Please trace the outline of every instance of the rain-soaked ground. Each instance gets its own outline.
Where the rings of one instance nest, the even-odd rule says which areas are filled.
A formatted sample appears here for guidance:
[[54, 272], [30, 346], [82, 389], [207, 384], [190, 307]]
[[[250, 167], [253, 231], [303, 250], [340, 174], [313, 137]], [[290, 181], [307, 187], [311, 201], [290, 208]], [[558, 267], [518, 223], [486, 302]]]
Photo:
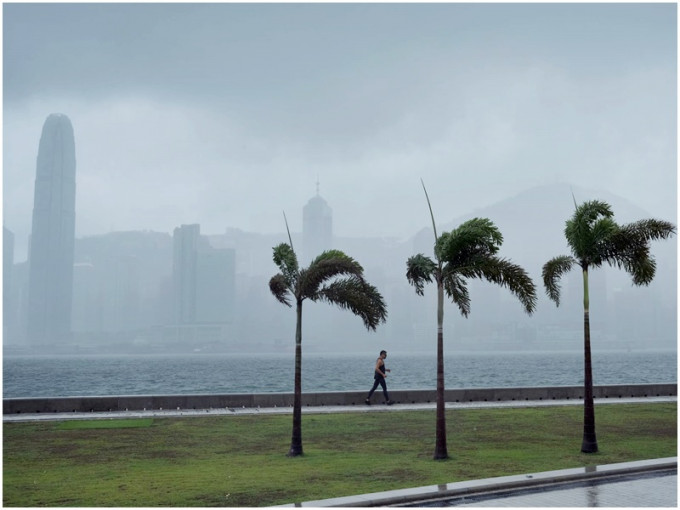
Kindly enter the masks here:
[[666, 470], [658, 472], [624, 475], [607, 479], [559, 484], [550, 484], [544, 487], [522, 490], [508, 490], [485, 495], [452, 498], [431, 502], [423, 502], [406, 505], [421, 507], [471, 506], [476, 507], [512, 507], [516, 508], [535, 507], [677, 507], [677, 470]]
[[[671, 457], [603, 466], [596, 466], [438, 485], [315, 501], [291, 503], [286, 507], [373, 506], [402, 506], [425, 507], [457, 506], [502, 507], [677, 507], [677, 457]], [[3, 422], [81, 419], [101, 419], [143, 417], [185, 417], [213, 415], [274, 414], [293, 413], [290, 407], [273, 408], [230, 408], [191, 410], [176, 409], [79, 413], [47, 413], [3, 415]], [[359, 406], [338, 406], [304, 407], [302, 413], [365, 412], [394, 412], [435, 408], [435, 403], [409, 404]], [[582, 401], [570, 400], [448, 403], [446, 408], [521, 407], [582, 405]], [[597, 405], [638, 402], [677, 402], [677, 396], [668, 397], [624, 398], [613, 400], [598, 399]]]
[[530, 507], [677, 507], [677, 457], [561, 470], [468, 481], [398, 490], [282, 505], [286, 507], [360, 507], [383, 506], [408, 507], [437, 507], [460, 506], [525, 508]]

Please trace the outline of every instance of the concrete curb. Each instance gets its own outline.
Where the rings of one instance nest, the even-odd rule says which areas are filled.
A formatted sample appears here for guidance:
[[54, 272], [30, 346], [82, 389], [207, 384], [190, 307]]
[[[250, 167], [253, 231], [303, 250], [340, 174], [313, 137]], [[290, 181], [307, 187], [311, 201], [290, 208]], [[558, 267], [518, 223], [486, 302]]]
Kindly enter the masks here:
[[[229, 408], [285, 408], [293, 405], [293, 393], [253, 393], [255, 394], [145, 395], [57, 397], [53, 398], [13, 398], [3, 399], [3, 415], [26, 413], [77, 413], [125, 411], [222, 409]], [[554, 386], [550, 387], [530, 387], [450, 389], [445, 390], [445, 400], [452, 403], [569, 400], [583, 400], [583, 386]], [[677, 383], [601, 385], [593, 387], [594, 399], [617, 399], [634, 397], [677, 396]], [[337, 406], [365, 406], [366, 391], [341, 392], [302, 393], [302, 407]], [[390, 398], [397, 403], [412, 404], [436, 402], [436, 390], [390, 390]], [[373, 402], [382, 402], [382, 395], [374, 395]]]
[[396, 506], [445, 500], [461, 497], [491, 494], [503, 491], [533, 488], [544, 486], [554, 487], [560, 484], [628, 475], [665, 471], [677, 470], [677, 457], [666, 458], [596, 466], [559, 470], [529, 474], [508, 476], [397, 490], [282, 505], [277, 507], [355, 507]]

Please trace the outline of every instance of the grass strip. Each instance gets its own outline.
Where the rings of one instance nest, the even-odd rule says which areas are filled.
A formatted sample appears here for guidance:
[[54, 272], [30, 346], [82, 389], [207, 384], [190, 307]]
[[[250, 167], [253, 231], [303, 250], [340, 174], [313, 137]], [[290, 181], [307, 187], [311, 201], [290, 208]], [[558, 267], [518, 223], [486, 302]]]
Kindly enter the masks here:
[[581, 454], [582, 406], [447, 410], [448, 448], [451, 460], [433, 461], [435, 414], [433, 410], [378, 413], [303, 414], [304, 457], [287, 458], [292, 420], [289, 415], [224, 416], [156, 419], [144, 426], [101, 429], [86, 427], [65, 430], [60, 422], [5, 423], [3, 433], [3, 504], [8, 507], [63, 506], [152, 507], [265, 506], [482, 478], [664, 457], [677, 456], [677, 407], [675, 403], [650, 403], [642, 404], [614, 404], [596, 407], [599, 454]]
[[140, 419], [108, 419], [86, 420], [73, 420], [61, 422], [59, 424], [59, 430], [72, 430], [95, 429], [108, 429], [131, 428], [141, 428], [150, 427], [153, 422], [153, 418], [142, 418]]

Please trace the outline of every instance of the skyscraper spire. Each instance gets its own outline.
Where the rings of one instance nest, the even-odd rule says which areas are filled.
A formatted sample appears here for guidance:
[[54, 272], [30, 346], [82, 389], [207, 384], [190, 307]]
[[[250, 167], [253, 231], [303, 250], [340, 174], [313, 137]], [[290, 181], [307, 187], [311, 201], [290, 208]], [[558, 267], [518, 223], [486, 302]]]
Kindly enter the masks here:
[[302, 260], [306, 263], [310, 261], [324, 251], [332, 248], [333, 239], [332, 228], [332, 211], [328, 204], [319, 194], [319, 180], [317, 175], [316, 188], [317, 194], [309, 200], [303, 209], [303, 243]]

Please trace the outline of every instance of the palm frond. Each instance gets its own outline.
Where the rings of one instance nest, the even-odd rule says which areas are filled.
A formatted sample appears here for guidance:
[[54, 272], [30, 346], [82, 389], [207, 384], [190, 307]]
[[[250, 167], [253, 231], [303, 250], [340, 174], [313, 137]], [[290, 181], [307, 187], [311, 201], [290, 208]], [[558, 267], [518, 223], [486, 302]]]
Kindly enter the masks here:
[[610, 206], [605, 202], [597, 200], [592, 200], [577, 206], [573, 216], [566, 222], [564, 231], [565, 236], [574, 256], [580, 260], [587, 260], [591, 258], [598, 258], [593, 256], [593, 249], [594, 243], [604, 235], [607, 228], [611, 228], [616, 225], [613, 221], [600, 224], [597, 228], [599, 237], [594, 237], [593, 229], [594, 225], [598, 220], [613, 218], [613, 213]]
[[270, 279], [269, 284], [270, 290], [277, 300], [282, 303], [290, 307], [292, 306], [289, 297], [290, 290], [287, 284], [285, 277], [280, 273], [278, 273]]
[[468, 265], [461, 267], [445, 266], [444, 271], [445, 279], [451, 272], [467, 278], [482, 278], [492, 283], [506, 288], [519, 299], [527, 314], [532, 314], [536, 305], [536, 288], [531, 278], [522, 267], [506, 259], [487, 255], [470, 258]]
[[409, 283], [414, 286], [417, 294], [422, 296], [424, 293], [424, 286], [426, 282], [432, 282], [433, 276], [437, 268], [437, 264], [431, 259], [423, 254], [418, 254], [409, 258], [406, 263], [407, 269], [406, 276]]
[[323, 251], [320, 255], [319, 255], [310, 263], [310, 267], [331, 260], [344, 260], [349, 261], [355, 265], [358, 268], [359, 272], [363, 271], [361, 265], [354, 259], [340, 250], [334, 249]]
[[451, 298], [452, 302], [457, 305], [461, 313], [464, 317], [468, 317], [470, 312], [470, 298], [466, 280], [461, 275], [454, 273], [450, 273], [443, 278], [444, 289], [448, 297]]
[[474, 218], [463, 223], [449, 233], [443, 233], [436, 242], [435, 251], [438, 259], [451, 265], [466, 265], [468, 260], [473, 256], [488, 257], [496, 254], [503, 242], [503, 237], [500, 231], [492, 221], [487, 218]]
[[387, 310], [383, 298], [376, 288], [358, 276], [349, 276], [351, 277], [337, 279], [328, 285], [321, 288], [314, 298], [333, 304], [350, 311], [361, 318], [366, 328], [370, 330], [375, 330], [380, 322], [386, 322]]
[[572, 218], [576, 224], [591, 224], [600, 217], [606, 217], [610, 218], [613, 217], [613, 212], [611, 206], [606, 202], [599, 200], [591, 200], [583, 203], [576, 207], [576, 209]]
[[611, 237], [606, 245], [606, 260], [610, 265], [622, 268], [631, 275], [635, 285], [648, 285], [655, 277], [656, 263], [654, 259], [650, 254], [651, 250], [650, 241], [660, 239], [666, 239], [676, 232], [675, 225], [665, 221], [652, 219], [646, 219], [622, 226]]
[[656, 266], [656, 262], [652, 255], [638, 260], [634, 265], [624, 265], [624, 269], [632, 276], [633, 284], [638, 286], [645, 285], [649, 285], [655, 276]]
[[339, 250], [328, 250], [317, 256], [307, 269], [302, 271], [300, 275], [300, 283], [301, 295], [306, 298], [313, 298], [323, 283], [335, 277], [342, 276], [352, 275], [363, 278], [363, 268], [356, 260]]
[[676, 227], [671, 223], [663, 220], [651, 219], [642, 220], [621, 226], [620, 231], [620, 236], [627, 238], [637, 238], [647, 242], [655, 240], [663, 240], [669, 238], [676, 233]]
[[572, 256], [557, 256], [544, 264], [542, 271], [542, 276], [545, 289], [548, 296], [552, 300], [559, 306], [560, 302], [560, 292], [561, 288], [559, 282], [562, 275], [570, 271], [574, 264], [578, 263]]
[[601, 254], [600, 250], [602, 246], [608, 243], [611, 238], [618, 234], [620, 228], [616, 222], [611, 218], [602, 218], [592, 223], [588, 238], [588, 240], [592, 245], [596, 247], [598, 254]]
[[656, 263], [650, 253], [651, 249], [649, 242], [642, 237], [636, 235], [628, 236], [622, 231], [611, 239], [607, 246], [607, 255], [605, 260], [611, 266], [615, 266], [624, 270], [631, 275], [635, 285], [648, 285], [653, 279], [655, 275]]
[[273, 261], [278, 266], [281, 271], [281, 273], [284, 277], [288, 286], [292, 286], [292, 282], [296, 279], [298, 271], [298, 264], [297, 257], [291, 245], [284, 243], [282, 243], [273, 248]]

